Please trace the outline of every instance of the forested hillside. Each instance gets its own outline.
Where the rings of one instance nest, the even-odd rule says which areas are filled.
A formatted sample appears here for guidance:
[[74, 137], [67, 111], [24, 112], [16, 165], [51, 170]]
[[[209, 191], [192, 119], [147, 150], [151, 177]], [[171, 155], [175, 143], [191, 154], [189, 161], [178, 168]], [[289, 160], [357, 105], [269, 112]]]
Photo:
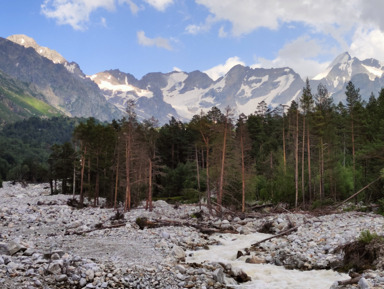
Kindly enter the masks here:
[[51, 147], [55, 144], [62, 144], [66, 142], [70, 142], [75, 127], [79, 120], [62, 117], [54, 117], [50, 119], [42, 119], [38, 117], [31, 117], [29, 119], [6, 125], [0, 132], [0, 179], [16, 180], [17, 181], [49, 181], [49, 172], [48, 159], [51, 153]]
[[[155, 120], [151, 119], [141, 123], [137, 121], [133, 104], [128, 107], [129, 118], [106, 125], [99, 124], [91, 119], [75, 128], [74, 138], [78, 157], [77, 190], [83, 197], [92, 197], [97, 205], [99, 196], [107, 197], [110, 205], [124, 201], [126, 210], [145, 198], [150, 208], [152, 197], [176, 198], [195, 201], [204, 196], [209, 206], [213, 203], [244, 210], [247, 202], [263, 201], [284, 202], [299, 207], [343, 200], [373, 181], [376, 181], [358, 196], [359, 200], [374, 201], [383, 197], [383, 183], [379, 179], [380, 171], [384, 166], [384, 90], [376, 97], [372, 94], [368, 103], [363, 102], [358, 88], [350, 81], [345, 92], [347, 99], [346, 105], [333, 103], [325, 86], [321, 84], [313, 92], [307, 80], [299, 103], [292, 102], [291, 106], [270, 111], [264, 102], [259, 103], [255, 113], [247, 116], [241, 115], [235, 120], [230, 106], [223, 112], [214, 107], [206, 114], [195, 115], [189, 123], [182, 123], [174, 119], [162, 127], [158, 127]], [[73, 167], [68, 165], [68, 172], [62, 172], [67, 184], [72, 184]], [[70, 150], [58, 148], [58, 155]], [[69, 159], [64, 154], [59, 159]]]
[[[33, 159], [41, 165], [37, 169], [46, 168], [50, 172], [40, 179], [62, 180], [63, 192], [72, 192], [74, 183], [76, 192], [80, 194], [82, 203], [85, 197], [91, 198], [97, 206], [99, 197], [106, 197], [109, 205], [115, 205], [123, 201], [126, 211], [145, 198], [150, 209], [153, 197], [172, 198], [181, 201], [197, 201], [203, 197], [209, 205], [226, 206], [245, 211], [247, 203], [262, 202], [284, 202], [296, 207], [306, 207], [343, 200], [373, 182], [365, 191], [357, 196], [356, 201], [376, 201], [383, 198], [383, 183], [379, 177], [384, 165], [384, 89], [376, 96], [372, 94], [367, 103], [362, 101], [359, 89], [350, 81], [345, 91], [347, 100], [346, 105], [334, 103], [325, 86], [320, 83], [314, 92], [307, 81], [298, 104], [293, 101], [290, 107], [281, 106], [271, 112], [263, 101], [255, 109], [255, 113], [247, 116], [242, 114], [236, 120], [230, 106], [223, 112], [214, 106], [208, 113], [196, 115], [188, 124], [172, 119], [165, 125], [159, 128], [155, 119], [138, 122], [134, 108], [134, 103], [130, 103], [127, 109], [129, 117], [109, 124], [102, 124], [91, 118], [76, 127], [70, 140], [74, 122], [58, 118], [53, 122], [35, 119], [4, 128], [2, 135], [2, 177], [10, 179], [25, 178], [24, 168], [35, 172]], [[26, 179], [40, 180], [37, 176]], [[50, 147], [50, 157], [46, 152]], [[9, 174], [4, 174], [10, 166]]]

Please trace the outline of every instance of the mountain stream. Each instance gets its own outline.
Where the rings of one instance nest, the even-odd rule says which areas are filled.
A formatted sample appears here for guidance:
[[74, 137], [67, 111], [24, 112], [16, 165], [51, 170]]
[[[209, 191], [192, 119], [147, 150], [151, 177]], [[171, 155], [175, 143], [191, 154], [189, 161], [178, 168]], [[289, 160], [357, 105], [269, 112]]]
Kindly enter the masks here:
[[228, 285], [232, 288], [278, 289], [329, 289], [335, 281], [349, 279], [348, 275], [339, 273], [331, 270], [314, 270], [308, 271], [292, 270], [288, 270], [283, 267], [270, 264], [251, 264], [247, 263], [243, 260], [236, 259], [237, 252], [246, 248], [250, 248], [251, 244], [271, 236], [266, 234], [257, 233], [245, 235], [221, 234], [211, 236], [212, 239], [218, 240], [220, 245], [209, 246], [209, 250], [187, 251], [187, 263], [219, 262], [226, 264], [231, 264], [232, 268], [240, 269], [244, 271], [247, 275], [251, 277], [251, 281], [237, 285], [232, 285], [228, 278], [225, 278]]

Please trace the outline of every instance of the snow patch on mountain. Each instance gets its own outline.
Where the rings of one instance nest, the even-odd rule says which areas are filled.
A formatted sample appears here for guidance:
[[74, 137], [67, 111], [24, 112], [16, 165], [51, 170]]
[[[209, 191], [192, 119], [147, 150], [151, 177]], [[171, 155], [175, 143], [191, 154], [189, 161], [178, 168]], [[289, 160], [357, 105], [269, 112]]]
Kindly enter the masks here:
[[328, 67], [326, 70], [318, 74], [314, 77], [313, 76], [312, 80], [320, 80], [326, 78], [326, 77], [329, 73], [331, 71], [332, 67]]
[[72, 73], [75, 73], [75, 69], [77, 68], [76, 64], [72, 63], [71, 64], [67, 62], [65, 62], [64, 65], [67, 70]]
[[262, 77], [251, 76], [253, 77], [248, 78], [248, 80], [246, 83], [242, 83], [242, 84], [239, 90], [239, 98], [251, 98], [253, 97], [255, 93], [254, 93], [256, 89], [260, 88], [263, 84], [267, 82], [269, 78], [269, 75], [266, 75]]
[[369, 72], [368, 75], [370, 80], [373, 81], [374, 81], [376, 77], [381, 78], [383, 75], [384, 71], [380, 68], [375, 67], [362, 64], [363, 67]]

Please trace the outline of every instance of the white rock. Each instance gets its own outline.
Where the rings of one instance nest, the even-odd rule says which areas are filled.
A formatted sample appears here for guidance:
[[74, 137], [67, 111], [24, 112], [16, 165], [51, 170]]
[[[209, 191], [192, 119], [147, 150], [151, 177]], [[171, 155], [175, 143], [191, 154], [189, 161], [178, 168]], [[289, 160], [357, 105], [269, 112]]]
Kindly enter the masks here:
[[359, 281], [358, 284], [360, 289], [370, 289], [371, 287], [371, 286], [367, 280], [367, 278], [366, 280], [363, 276]]
[[178, 259], [182, 259], [185, 258], [185, 253], [183, 249], [182, 248], [178, 246], [174, 246], [171, 252], [174, 257]]

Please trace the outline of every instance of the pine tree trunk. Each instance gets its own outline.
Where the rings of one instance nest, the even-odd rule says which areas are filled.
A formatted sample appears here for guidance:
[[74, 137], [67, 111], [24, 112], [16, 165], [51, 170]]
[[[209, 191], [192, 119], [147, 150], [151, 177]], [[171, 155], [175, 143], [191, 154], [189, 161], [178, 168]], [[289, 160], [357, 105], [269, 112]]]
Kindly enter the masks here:
[[200, 192], [200, 175], [199, 166], [198, 151], [196, 143], [195, 145], [195, 157], [196, 163], [197, 181], [198, 189]]
[[199, 207], [201, 210], [201, 194], [200, 179], [199, 162], [198, 155], [198, 151], [196, 143], [195, 145], [195, 156], [196, 168], [196, 172], [197, 184], [199, 196]]
[[85, 161], [85, 157], [87, 149], [85, 145], [84, 151], [82, 156], [81, 165], [82, 163], [81, 172], [80, 189], [80, 206], [82, 207], [84, 203], [84, 193], [83, 189], [84, 185], [84, 179]]
[[91, 187], [91, 160], [89, 156], [88, 161], [88, 166], [87, 170], [88, 176], [88, 192], [87, 190], [88, 195], [88, 199], [90, 202], [91, 198], [91, 190], [92, 192]]
[[[351, 130], [352, 146], [352, 150], [353, 168], [353, 190], [355, 193], [356, 189], [356, 168], [355, 151], [355, 142], [354, 125], [353, 115], [351, 112]], [[355, 200], [357, 203], [357, 198]]]
[[303, 205], [305, 205], [305, 115], [303, 115], [303, 127], [302, 144], [302, 160], [301, 158], [302, 166], [302, 174], [301, 178], [302, 186], [302, 191]]
[[[207, 205], [210, 212], [211, 212], [211, 195], [210, 188], [209, 169], [209, 137], [204, 136], [204, 134], [200, 131], [204, 142], [206, 147], [206, 162], [205, 160], [206, 168], [206, 180], [207, 198]], [[204, 155], [203, 153], [202, 155]]]
[[72, 190], [73, 194], [73, 198], [75, 198], [76, 181], [76, 167], [74, 162], [73, 175], [73, 185]]
[[223, 143], [222, 152], [221, 164], [220, 179], [219, 186], [218, 205], [218, 210], [221, 211], [222, 205], [223, 193], [224, 173], [225, 164], [226, 150], [227, 129], [228, 118], [227, 117], [225, 118], [224, 131]]
[[320, 186], [319, 188], [320, 200], [323, 200], [324, 194], [324, 152], [323, 143], [323, 139], [321, 136], [320, 143], [320, 152], [319, 156], [320, 160]]
[[[98, 156], [97, 154], [96, 161], [96, 174], [95, 187], [95, 191], [94, 206], [96, 207], [99, 203], [99, 178], [100, 180], [99, 171], [99, 154]], [[98, 152], [96, 153], [98, 154]]]
[[211, 197], [210, 186], [209, 169], [209, 145], [207, 142], [206, 147], [206, 179], [207, 197], [207, 204], [210, 211], [211, 211]]
[[115, 184], [114, 201], [114, 207], [115, 211], [117, 207], [117, 196], [118, 192], [119, 176], [119, 163], [120, 155], [118, 149], [117, 151], [117, 160], [116, 167]]
[[153, 210], [152, 197], [152, 166], [153, 166], [151, 158], [149, 158], [149, 175], [148, 195], [148, 199], [149, 211], [151, 212]]
[[298, 197], [299, 193], [298, 178], [298, 150], [299, 126], [298, 117], [299, 113], [297, 109], [296, 112], [296, 125], [295, 144], [295, 193], [296, 191], [295, 198], [295, 208], [299, 207], [298, 206]]
[[242, 172], [242, 211], [244, 214], [245, 210], [245, 165], [244, 150], [244, 146], [243, 133], [241, 130], [240, 140], [241, 150], [241, 154]]
[[286, 145], [285, 141], [286, 143], [285, 136], [285, 129], [284, 114], [283, 117], [283, 155], [284, 171], [284, 175], [286, 175]]
[[130, 175], [131, 167], [130, 169], [131, 159], [131, 139], [130, 132], [128, 132], [128, 134], [126, 138], [126, 187], [125, 202], [125, 206], [124, 210], [126, 211], [130, 211], [131, 199], [131, 188]]
[[309, 131], [310, 133], [309, 126], [308, 124], [307, 127], [307, 152], [308, 170], [308, 191], [310, 202], [312, 201], [312, 188], [311, 171], [311, 158], [310, 141], [310, 136]]

